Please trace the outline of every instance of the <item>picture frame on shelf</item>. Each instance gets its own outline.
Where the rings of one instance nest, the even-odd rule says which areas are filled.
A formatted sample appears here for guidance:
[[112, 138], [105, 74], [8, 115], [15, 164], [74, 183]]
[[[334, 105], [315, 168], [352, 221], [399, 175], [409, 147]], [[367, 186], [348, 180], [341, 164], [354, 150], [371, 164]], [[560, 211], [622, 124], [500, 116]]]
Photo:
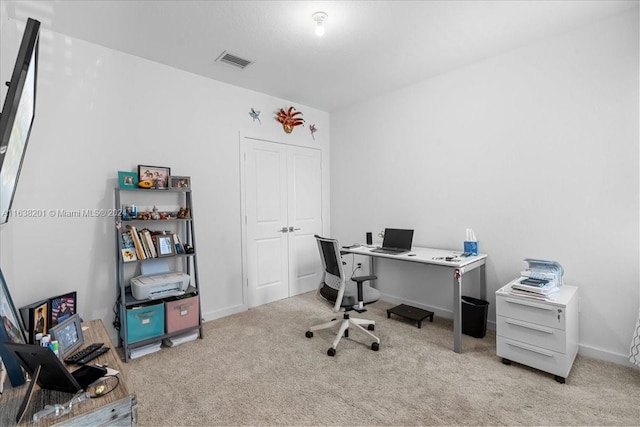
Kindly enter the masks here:
[[118, 171], [118, 175], [120, 188], [124, 189], [131, 188], [137, 188], [139, 180], [138, 179], [138, 172]]
[[154, 188], [159, 189], [167, 189], [169, 182], [169, 176], [171, 175], [171, 171], [169, 167], [154, 166], [142, 165], [138, 165], [138, 177], [139, 181], [152, 181], [154, 184]]
[[65, 294], [59, 295], [50, 299], [49, 298], [50, 328], [65, 320], [77, 312], [77, 293], [74, 291]]
[[157, 235], [156, 237], [157, 249], [157, 253], [158, 257], [162, 257], [171, 256], [175, 255], [175, 248], [173, 239], [173, 235]]
[[12, 386], [16, 387], [25, 383], [25, 378], [19, 362], [11, 352], [7, 350], [3, 343], [9, 343], [26, 344], [27, 342], [23, 324], [14, 305], [6, 281], [0, 269], [0, 357], [7, 373]]
[[190, 177], [186, 176], [169, 176], [169, 188], [172, 189], [176, 189], [187, 190], [191, 188], [191, 186]]
[[122, 251], [122, 257], [124, 262], [130, 262], [135, 261], [137, 260], [137, 256], [135, 250], [135, 248], [124, 248], [120, 250]]

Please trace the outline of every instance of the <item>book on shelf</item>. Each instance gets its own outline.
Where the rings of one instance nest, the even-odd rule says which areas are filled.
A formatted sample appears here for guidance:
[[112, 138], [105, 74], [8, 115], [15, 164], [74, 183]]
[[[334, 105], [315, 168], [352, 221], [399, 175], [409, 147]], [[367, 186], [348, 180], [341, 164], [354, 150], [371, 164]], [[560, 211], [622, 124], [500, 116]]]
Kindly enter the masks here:
[[131, 225], [127, 225], [127, 227], [130, 232], [138, 258], [138, 259], [142, 260], [146, 259], [146, 257], [144, 249], [140, 240], [140, 238], [137, 231], [135, 227]]
[[176, 250], [175, 249], [176, 254], [183, 254], [185, 253], [184, 248], [181, 242], [177, 233], [173, 233], [173, 239]]
[[157, 258], [158, 256], [157, 252], [156, 247], [152, 238], [151, 231], [147, 229], [142, 230], [142, 231], [149, 250], [150, 258]]

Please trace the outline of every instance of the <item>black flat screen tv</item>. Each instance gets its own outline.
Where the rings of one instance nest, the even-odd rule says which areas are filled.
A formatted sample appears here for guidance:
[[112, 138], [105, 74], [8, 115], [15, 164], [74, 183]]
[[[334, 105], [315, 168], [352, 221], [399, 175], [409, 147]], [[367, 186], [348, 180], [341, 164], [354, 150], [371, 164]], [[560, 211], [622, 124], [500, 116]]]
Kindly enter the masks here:
[[27, 22], [7, 92], [0, 118], [0, 224], [6, 223], [11, 215], [11, 208], [23, 161], [33, 124], [35, 114], [40, 21], [29, 18]]

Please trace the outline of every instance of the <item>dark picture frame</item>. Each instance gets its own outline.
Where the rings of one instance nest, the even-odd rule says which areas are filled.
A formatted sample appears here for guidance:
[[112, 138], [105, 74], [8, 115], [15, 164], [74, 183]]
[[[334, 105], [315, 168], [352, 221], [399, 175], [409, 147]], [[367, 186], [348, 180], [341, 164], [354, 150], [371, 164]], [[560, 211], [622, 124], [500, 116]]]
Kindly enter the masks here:
[[77, 293], [75, 291], [59, 295], [49, 299], [49, 328], [51, 328], [70, 317], [77, 312]]
[[14, 305], [4, 277], [0, 268], [0, 319], [2, 324], [0, 327], [0, 356], [8, 375], [12, 386], [15, 387], [25, 383], [25, 378], [19, 362], [15, 357], [4, 345], [4, 343], [22, 344], [26, 344], [26, 337], [22, 321]]
[[190, 178], [189, 176], [169, 176], [169, 188], [172, 189], [188, 190], [191, 189], [191, 185]]
[[158, 189], [167, 189], [169, 181], [168, 179], [171, 174], [171, 169], [168, 167], [154, 166], [142, 165], [138, 165], [138, 177], [139, 181], [151, 180], [154, 184], [154, 187]]
[[137, 188], [139, 180], [138, 179], [138, 172], [134, 172], [118, 171], [119, 184], [120, 188], [124, 189], [131, 188]]
[[37, 334], [42, 334], [44, 335], [48, 333], [49, 325], [49, 300], [45, 299], [20, 308], [20, 314], [21, 314], [27, 338], [29, 344], [36, 344], [37, 342], [36, 338]]

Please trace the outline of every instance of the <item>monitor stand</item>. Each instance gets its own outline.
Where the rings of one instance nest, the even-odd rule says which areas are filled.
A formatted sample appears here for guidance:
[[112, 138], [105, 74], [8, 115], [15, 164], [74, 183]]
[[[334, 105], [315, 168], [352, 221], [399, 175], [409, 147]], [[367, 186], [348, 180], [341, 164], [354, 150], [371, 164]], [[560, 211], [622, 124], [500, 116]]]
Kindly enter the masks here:
[[34, 389], [39, 377], [42, 365], [38, 365], [38, 366], [31, 380], [22, 402], [19, 408], [18, 412], [16, 416], [16, 423], [20, 424], [33, 395]]

